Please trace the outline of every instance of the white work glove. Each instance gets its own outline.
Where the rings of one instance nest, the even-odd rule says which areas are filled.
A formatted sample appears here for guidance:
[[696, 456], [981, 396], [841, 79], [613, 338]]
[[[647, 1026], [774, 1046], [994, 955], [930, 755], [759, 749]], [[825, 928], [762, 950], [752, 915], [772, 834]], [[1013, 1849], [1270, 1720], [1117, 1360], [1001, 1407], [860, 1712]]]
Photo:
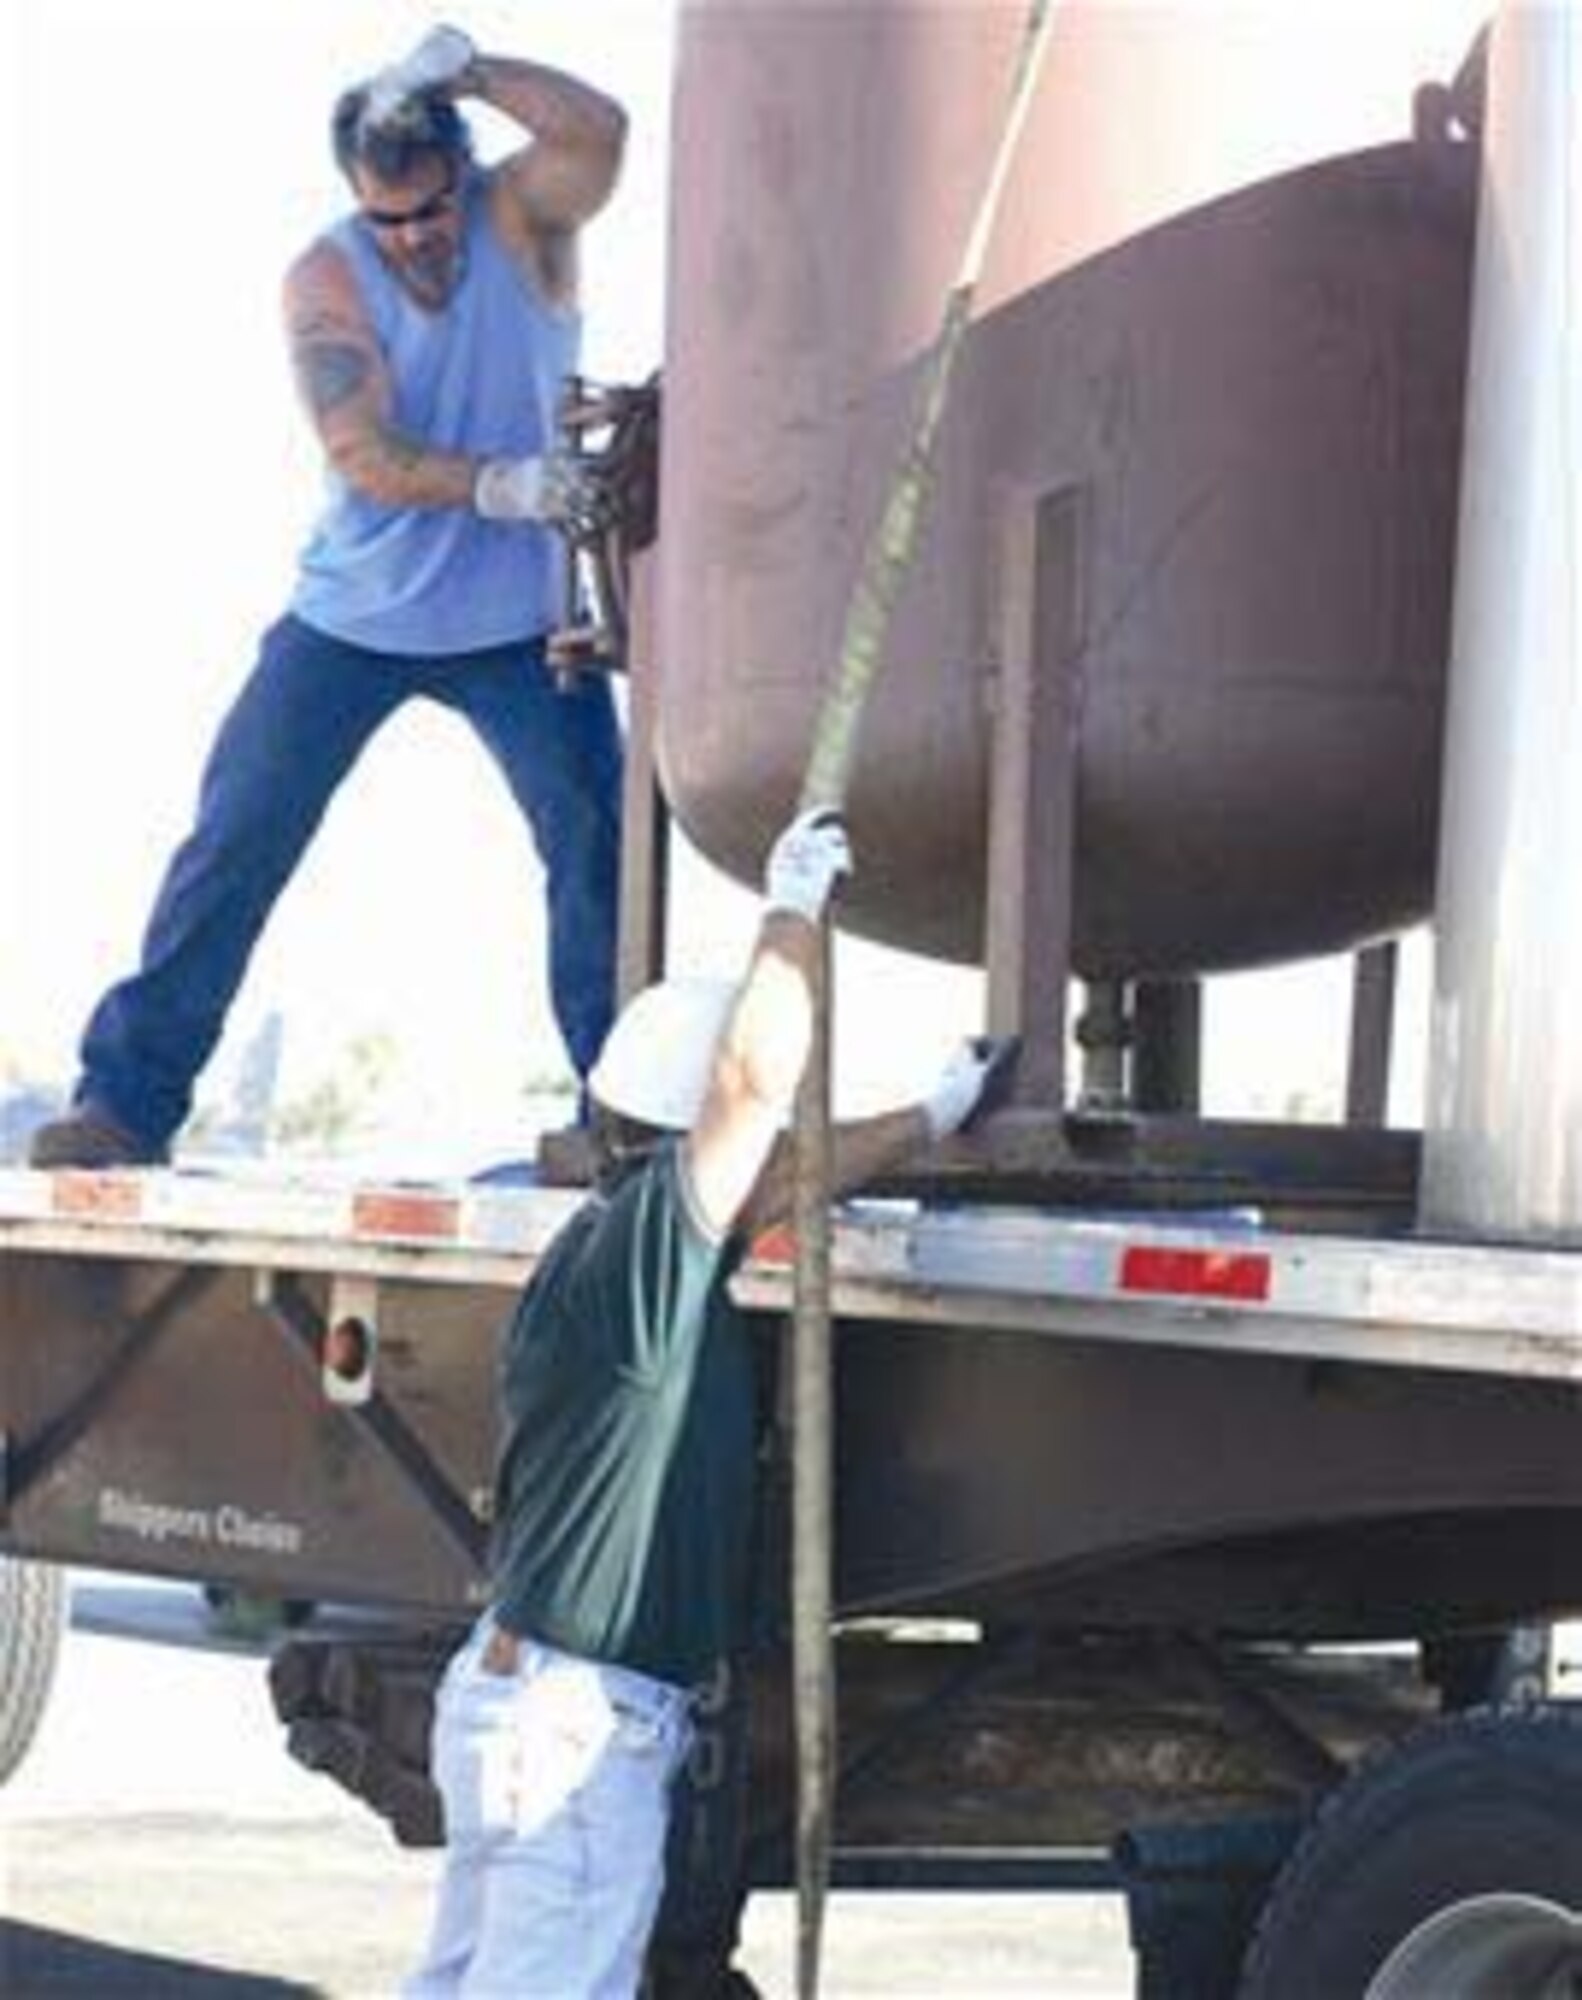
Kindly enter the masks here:
[[408, 101], [424, 92], [454, 87], [478, 59], [476, 47], [464, 32], [451, 26], [439, 26], [430, 31], [406, 57], [378, 72], [368, 86], [365, 120], [375, 126], [395, 118]]
[[604, 496], [588, 470], [574, 457], [556, 451], [518, 458], [500, 457], [484, 460], [475, 475], [473, 499], [476, 512], [486, 519], [510, 522], [530, 521], [571, 527], [575, 532], [591, 533], [603, 524], [607, 510]]
[[932, 1139], [938, 1140], [956, 1132], [968, 1122], [977, 1107], [996, 1057], [997, 1049], [993, 1042], [965, 1041], [954, 1051], [922, 1105]]
[[837, 811], [822, 807], [800, 814], [779, 834], [766, 863], [764, 894], [766, 911], [791, 912], [817, 924], [837, 879], [852, 873], [852, 856], [845, 826]]

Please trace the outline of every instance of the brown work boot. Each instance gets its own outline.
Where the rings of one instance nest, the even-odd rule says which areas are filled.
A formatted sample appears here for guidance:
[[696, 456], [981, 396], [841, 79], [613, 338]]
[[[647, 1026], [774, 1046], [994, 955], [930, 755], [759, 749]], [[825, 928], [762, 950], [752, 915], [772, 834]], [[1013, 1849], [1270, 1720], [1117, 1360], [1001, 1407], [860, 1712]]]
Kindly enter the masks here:
[[100, 1107], [85, 1104], [61, 1117], [39, 1126], [32, 1135], [28, 1156], [30, 1166], [47, 1170], [75, 1168], [93, 1170], [160, 1164], [169, 1156], [163, 1147], [150, 1147]]

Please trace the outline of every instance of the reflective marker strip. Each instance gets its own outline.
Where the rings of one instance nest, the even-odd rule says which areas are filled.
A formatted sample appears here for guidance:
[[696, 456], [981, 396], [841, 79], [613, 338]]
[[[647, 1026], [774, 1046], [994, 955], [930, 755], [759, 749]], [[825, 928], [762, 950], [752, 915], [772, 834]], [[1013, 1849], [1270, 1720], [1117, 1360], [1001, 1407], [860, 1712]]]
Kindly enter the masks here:
[[1119, 1289], [1124, 1292], [1232, 1299], [1263, 1303], [1270, 1296], [1271, 1260], [1266, 1254], [1139, 1245], [1126, 1248], [1121, 1257]]
[[142, 1209], [140, 1180], [136, 1175], [73, 1170], [56, 1172], [51, 1178], [51, 1206], [55, 1214], [68, 1217], [92, 1217], [125, 1222], [139, 1219]]
[[538, 1255], [586, 1197], [586, 1188], [499, 1188], [449, 1184], [335, 1183], [286, 1173], [279, 1181], [248, 1177], [229, 1182], [217, 1173], [144, 1169], [43, 1171], [0, 1167], [0, 1241], [11, 1226], [49, 1221], [80, 1232], [82, 1247], [92, 1255], [113, 1231], [141, 1230], [160, 1235], [191, 1235], [209, 1243], [228, 1236], [307, 1241], [321, 1247], [339, 1241], [450, 1253], [458, 1249], [511, 1256]]
[[789, 1223], [774, 1223], [759, 1234], [751, 1243], [748, 1254], [752, 1262], [773, 1266], [790, 1266], [795, 1256], [795, 1234]]
[[459, 1236], [460, 1203], [453, 1197], [389, 1190], [358, 1190], [352, 1198], [351, 1225], [354, 1233], [362, 1236], [414, 1238], [453, 1241]]

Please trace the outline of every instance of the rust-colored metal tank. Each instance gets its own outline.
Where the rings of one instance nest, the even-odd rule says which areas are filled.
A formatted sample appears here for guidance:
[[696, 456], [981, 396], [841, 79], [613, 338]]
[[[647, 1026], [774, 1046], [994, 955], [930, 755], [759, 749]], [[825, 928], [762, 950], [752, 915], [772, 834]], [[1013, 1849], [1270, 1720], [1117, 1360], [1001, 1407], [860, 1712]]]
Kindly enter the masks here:
[[[864, 728], [851, 805], [863, 863], [842, 920], [879, 939], [970, 961], [982, 953], [989, 790], [1007, 533], [1040, 494], [1071, 494], [1074, 641], [1043, 646], [1044, 670], [1074, 675], [1079, 712], [1073, 965], [1088, 976], [1209, 970], [1341, 947], [1416, 920], [1430, 906], [1473, 210], [1473, 148], [1411, 137], [1414, 89], [1453, 67], [1459, 48], [1414, 46], [1390, 18], [1340, 34], [1330, 9], [1130, 7], [1068, 1], [1060, 10], [953, 392], [933, 507]], [[793, 3], [687, 7], [680, 23], [658, 608], [659, 752], [667, 791], [692, 837], [727, 870], [749, 879], [797, 790], [860, 556], [911, 420], [911, 393], [980, 194], [1023, 22], [1019, 5]]]

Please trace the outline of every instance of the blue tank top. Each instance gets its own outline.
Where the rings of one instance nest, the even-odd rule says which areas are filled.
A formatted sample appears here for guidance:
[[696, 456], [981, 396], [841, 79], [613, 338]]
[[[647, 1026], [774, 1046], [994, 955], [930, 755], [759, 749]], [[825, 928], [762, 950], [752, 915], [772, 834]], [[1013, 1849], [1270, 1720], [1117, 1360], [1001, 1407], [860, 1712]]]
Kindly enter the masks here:
[[[564, 551], [558, 535], [531, 524], [486, 521], [465, 507], [393, 508], [361, 494], [330, 470], [326, 504], [302, 553], [292, 609], [302, 620], [332, 637], [374, 650], [412, 657], [459, 653], [543, 634], [564, 617]], [[468, 179], [463, 276], [445, 308], [433, 313], [411, 300], [388, 271], [362, 224], [347, 216], [328, 235], [348, 260], [391, 374], [395, 428], [436, 448], [480, 455], [537, 453], [554, 444], [560, 382], [576, 365], [581, 320], [574, 311], [553, 308], [505, 251], [487, 214], [487, 181], [475, 172]]]

